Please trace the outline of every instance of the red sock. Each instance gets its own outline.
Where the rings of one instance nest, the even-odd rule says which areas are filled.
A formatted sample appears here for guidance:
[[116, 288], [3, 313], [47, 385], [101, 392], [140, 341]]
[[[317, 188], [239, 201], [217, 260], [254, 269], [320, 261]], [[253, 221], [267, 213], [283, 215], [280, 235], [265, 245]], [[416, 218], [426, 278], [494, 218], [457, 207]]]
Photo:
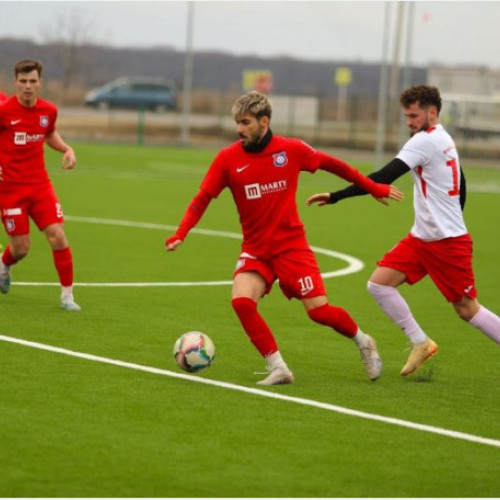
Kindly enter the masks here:
[[5, 266], [11, 266], [17, 262], [14, 258], [11, 251], [11, 245], [8, 245], [5, 249], [2, 255], [2, 260]]
[[316, 322], [331, 327], [339, 333], [349, 338], [353, 338], [356, 334], [358, 329], [357, 325], [347, 312], [342, 308], [326, 304], [325, 305], [309, 310], [308, 313], [309, 317]]
[[261, 355], [265, 357], [278, 351], [278, 347], [274, 337], [271, 331], [266, 323], [257, 311], [257, 305], [252, 299], [244, 297], [237, 297], [232, 300], [232, 305], [246, 333]]
[[53, 250], [53, 257], [56, 269], [59, 276], [59, 280], [62, 286], [71, 286], [73, 283], [73, 260], [71, 251], [69, 246], [61, 250]]

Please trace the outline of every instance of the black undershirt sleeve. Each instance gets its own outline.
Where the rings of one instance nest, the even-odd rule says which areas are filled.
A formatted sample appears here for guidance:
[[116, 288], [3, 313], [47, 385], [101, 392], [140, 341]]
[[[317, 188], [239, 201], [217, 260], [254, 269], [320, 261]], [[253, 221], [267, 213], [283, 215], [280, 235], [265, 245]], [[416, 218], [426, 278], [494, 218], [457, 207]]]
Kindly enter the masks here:
[[[393, 158], [389, 163], [379, 170], [367, 176], [369, 178], [376, 182], [383, 184], [390, 184], [410, 170], [406, 163], [397, 158]], [[369, 194], [365, 191], [356, 185], [351, 185], [344, 189], [330, 193], [330, 197], [329, 204], [333, 204], [345, 198]], [[463, 176], [460, 178], [464, 179]]]
[[461, 178], [460, 187], [460, 203], [462, 211], [463, 212], [465, 207], [466, 199], [466, 181], [463, 170], [462, 169], [460, 165]]

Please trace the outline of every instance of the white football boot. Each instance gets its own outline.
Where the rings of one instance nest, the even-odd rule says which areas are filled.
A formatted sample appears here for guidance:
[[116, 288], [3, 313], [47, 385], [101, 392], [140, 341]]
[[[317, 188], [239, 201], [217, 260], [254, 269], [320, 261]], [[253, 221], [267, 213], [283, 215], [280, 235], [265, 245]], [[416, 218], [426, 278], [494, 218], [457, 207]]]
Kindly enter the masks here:
[[379, 355], [375, 341], [371, 336], [365, 334], [369, 341], [366, 346], [359, 348], [360, 354], [364, 365], [365, 371], [369, 378], [373, 381], [377, 380], [381, 376], [382, 370], [382, 361]]
[[262, 385], [267, 386], [285, 384], [291, 384], [294, 382], [294, 378], [293, 374], [286, 365], [278, 365], [275, 369], [271, 370], [269, 374], [266, 378], [262, 380], [257, 382], [258, 385]]
[[64, 310], [69, 311], [73, 311], [78, 312], [82, 310], [81, 306], [80, 306], [75, 302], [72, 294], [63, 294], [61, 297], [61, 308]]
[[10, 266], [5, 266], [5, 265], [0, 258], [0, 292], [6, 295], [9, 291], [11, 282], [11, 270]]

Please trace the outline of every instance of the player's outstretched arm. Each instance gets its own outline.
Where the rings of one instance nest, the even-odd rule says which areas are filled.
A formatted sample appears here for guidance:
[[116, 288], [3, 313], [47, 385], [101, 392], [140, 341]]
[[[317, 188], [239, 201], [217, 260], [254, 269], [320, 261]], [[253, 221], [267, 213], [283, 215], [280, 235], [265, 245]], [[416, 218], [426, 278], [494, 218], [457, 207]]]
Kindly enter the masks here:
[[330, 193], [318, 193], [309, 197], [306, 202], [306, 205], [310, 206], [314, 204], [316, 204], [319, 206], [323, 206], [326, 204], [330, 203]]
[[[395, 201], [401, 201], [404, 195], [399, 189], [394, 186], [389, 186], [389, 189], [383, 194], [374, 193], [367, 185], [365, 189], [358, 184], [354, 184], [346, 188], [330, 193], [320, 193], [313, 195], [307, 200], [306, 204], [309, 205], [316, 203], [320, 206], [327, 204], [333, 204], [345, 198], [364, 195], [370, 193], [380, 202], [387, 205], [387, 199], [392, 199]], [[378, 185], [382, 184], [389, 185], [410, 170], [408, 166], [400, 159], [396, 158], [379, 170], [371, 174], [366, 177]]]
[[[326, 204], [331, 204], [335, 202], [331, 201], [332, 197], [335, 193], [317, 193], [308, 198], [305, 204], [309, 206], [316, 204], [319, 206], [323, 206]], [[389, 188], [389, 192], [387, 196], [377, 197], [375, 195], [375, 200], [387, 206], [388, 204], [388, 198], [398, 202], [404, 200], [404, 194], [396, 187], [391, 185]], [[365, 191], [359, 194], [367, 194]]]
[[166, 251], [173, 251], [183, 243], [189, 232], [200, 220], [211, 201], [213, 197], [208, 192], [201, 189], [192, 200], [187, 209], [183, 217], [175, 234], [165, 239], [165, 247]]
[[388, 200], [390, 199], [397, 202], [402, 201], [404, 198], [404, 194], [395, 186], [390, 185], [389, 188], [389, 193], [387, 196], [379, 197], [374, 196], [376, 201], [377, 201], [382, 204], [387, 206], [389, 205]]

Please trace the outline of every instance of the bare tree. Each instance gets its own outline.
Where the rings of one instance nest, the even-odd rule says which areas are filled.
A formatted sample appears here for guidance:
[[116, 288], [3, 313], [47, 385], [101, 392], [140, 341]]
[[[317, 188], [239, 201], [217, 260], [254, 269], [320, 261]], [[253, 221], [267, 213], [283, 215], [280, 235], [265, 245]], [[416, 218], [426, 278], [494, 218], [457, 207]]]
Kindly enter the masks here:
[[42, 27], [40, 31], [42, 42], [50, 52], [51, 56], [57, 58], [57, 63], [61, 69], [62, 94], [61, 99], [64, 104], [72, 86], [81, 81], [86, 60], [92, 51], [88, 50], [90, 46], [95, 45], [95, 32], [96, 34], [95, 22], [87, 16], [81, 14], [76, 8], [70, 11], [66, 10], [61, 10], [53, 19], [50, 25]]

